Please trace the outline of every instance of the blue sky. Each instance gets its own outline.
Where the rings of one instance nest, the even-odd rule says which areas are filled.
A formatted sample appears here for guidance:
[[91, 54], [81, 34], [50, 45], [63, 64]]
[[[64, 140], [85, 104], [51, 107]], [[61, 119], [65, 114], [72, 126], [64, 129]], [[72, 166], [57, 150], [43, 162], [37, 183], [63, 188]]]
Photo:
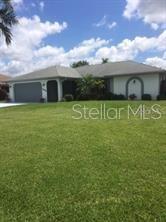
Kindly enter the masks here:
[[13, 44], [9, 48], [2, 44], [0, 48], [3, 52], [0, 57], [0, 72], [5, 72], [13, 75], [25, 73], [37, 69], [56, 64], [65, 65], [69, 65], [73, 62], [82, 59], [86, 59], [91, 63], [99, 63], [102, 57], [108, 57], [111, 61], [115, 61], [131, 59], [160, 67], [166, 68], [166, 33], [166, 0], [108, 0], [65, 0], [13, 0], [13, 4], [20, 21], [19, 25], [13, 29]]
[[[60, 22], [67, 21], [69, 28], [59, 35], [55, 36], [51, 36], [47, 39], [45, 41], [55, 45], [62, 46], [66, 49], [69, 49], [79, 43], [85, 39], [95, 38], [99, 37], [103, 39], [112, 39], [115, 45], [116, 44], [126, 38], [132, 39], [136, 36], [145, 36], [150, 37], [159, 34], [160, 30], [154, 31], [156, 30], [151, 29], [149, 25], [145, 25], [140, 19], [129, 20], [123, 17], [123, 12], [126, 4], [126, 0], [61, 0], [43, 0], [45, 6], [44, 7], [43, 11], [39, 10], [39, 6], [33, 7], [30, 5], [34, 3], [37, 5], [42, 1], [36, 0], [24, 0], [26, 9], [21, 12], [18, 11], [20, 15], [30, 17], [34, 15], [39, 15], [42, 21], [48, 20], [53, 22], [56, 21]], [[104, 15], [108, 17], [108, 22], [117, 21], [117, 27], [111, 30], [107, 29], [105, 26], [98, 28], [94, 25], [102, 19]]]

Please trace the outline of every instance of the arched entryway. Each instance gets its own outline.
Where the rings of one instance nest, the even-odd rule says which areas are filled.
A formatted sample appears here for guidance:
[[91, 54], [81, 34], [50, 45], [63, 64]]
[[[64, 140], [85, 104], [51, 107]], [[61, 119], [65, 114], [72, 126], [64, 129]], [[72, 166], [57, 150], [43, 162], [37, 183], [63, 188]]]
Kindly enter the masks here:
[[50, 102], [57, 102], [58, 100], [58, 94], [57, 85], [57, 81], [55, 80], [51, 80], [47, 82], [47, 101]]
[[126, 84], [126, 95], [127, 99], [130, 95], [134, 94], [136, 95], [136, 99], [140, 100], [141, 99], [144, 92], [144, 84], [141, 78], [137, 77], [133, 77], [129, 79]]

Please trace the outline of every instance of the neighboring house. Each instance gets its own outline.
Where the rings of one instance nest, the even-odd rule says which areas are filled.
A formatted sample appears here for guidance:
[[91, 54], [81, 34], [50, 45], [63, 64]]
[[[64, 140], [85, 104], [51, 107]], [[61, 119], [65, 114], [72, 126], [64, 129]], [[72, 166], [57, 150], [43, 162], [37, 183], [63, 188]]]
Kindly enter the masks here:
[[0, 84], [6, 84], [7, 81], [11, 79], [12, 78], [6, 75], [0, 74]]
[[141, 99], [142, 94], [150, 94], [154, 100], [160, 94], [161, 88], [162, 83], [166, 81], [166, 70], [143, 64], [132, 61], [123, 61], [121, 62], [112, 62], [104, 64], [90, 65], [80, 67], [75, 69], [67, 67], [57, 66], [51, 67], [33, 72], [28, 74], [16, 77], [8, 81], [10, 86], [10, 100], [17, 102], [39, 102], [42, 98], [49, 102], [57, 101], [61, 101], [65, 94], [71, 94], [76, 95], [76, 80], [79, 79], [88, 74], [92, 74], [96, 78], [103, 79], [105, 80], [106, 90], [107, 92], [111, 92], [115, 94], [123, 94], [128, 98], [130, 94], [135, 94], [137, 97], [137, 99]]

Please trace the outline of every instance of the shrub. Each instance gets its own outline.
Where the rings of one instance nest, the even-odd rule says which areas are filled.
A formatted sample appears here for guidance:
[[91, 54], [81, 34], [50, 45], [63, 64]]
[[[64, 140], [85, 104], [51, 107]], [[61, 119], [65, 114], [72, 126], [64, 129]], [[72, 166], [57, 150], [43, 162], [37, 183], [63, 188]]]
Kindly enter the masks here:
[[130, 100], [134, 100], [138, 97], [134, 94], [130, 94], [129, 97]]
[[98, 100], [110, 100], [110, 98], [109, 94], [103, 94], [102, 96], [101, 94], [98, 98]]
[[94, 93], [83, 95], [79, 95], [77, 98], [77, 100], [84, 100], [82, 101], [87, 100], [126, 100], [126, 97], [122, 94], [115, 94], [111, 92], [107, 92], [103, 94], [100, 94]]
[[84, 95], [80, 94], [82, 95], [77, 96], [77, 100], [83, 101], [90, 100], [97, 100], [98, 99], [96, 95], [94, 94], [86, 94]]
[[67, 102], [75, 100], [74, 99], [74, 98], [72, 94], [66, 94], [64, 97], [64, 101], [68, 101]]
[[150, 94], [143, 94], [142, 96], [142, 100], [152, 100], [152, 98]]
[[158, 95], [157, 98], [157, 100], [166, 100], [166, 95]]
[[114, 100], [125, 100], [127, 98], [122, 94], [113, 94], [111, 99]]
[[103, 95], [99, 97], [101, 98], [98, 99], [103, 100], [126, 100], [126, 97], [122, 94], [113, 94], [112, 92], [108, 92]]
[[106, 92], [103, 96], [103, 100], [111, 100], [113, 98], [114, 94], [111, 92]]

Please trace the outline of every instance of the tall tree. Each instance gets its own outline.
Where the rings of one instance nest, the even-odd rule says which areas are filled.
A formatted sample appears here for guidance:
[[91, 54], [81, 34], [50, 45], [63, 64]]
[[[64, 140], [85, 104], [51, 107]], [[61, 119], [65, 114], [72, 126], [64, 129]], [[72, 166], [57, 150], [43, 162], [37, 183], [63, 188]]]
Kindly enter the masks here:
[[102, 64], [108, 63], [109, 59], [107, 58], [102, 58]]
[[72, 68], [76, 68], [82, 66], [89, 65], [89, 64], [86, 60], [82, 60], [82, 61], [75, 62], [72, 64], [71, 65]]
[[18, 23], [18, 21], [16, 17], [14, 9], [12, 5], [11, 0], [0, 0], [0, 34], [3, 35], [4, 35], [5, 39], [7, 45], [11, 44], [12, 38], [12, 34], [11, 30], [12, 26]]

